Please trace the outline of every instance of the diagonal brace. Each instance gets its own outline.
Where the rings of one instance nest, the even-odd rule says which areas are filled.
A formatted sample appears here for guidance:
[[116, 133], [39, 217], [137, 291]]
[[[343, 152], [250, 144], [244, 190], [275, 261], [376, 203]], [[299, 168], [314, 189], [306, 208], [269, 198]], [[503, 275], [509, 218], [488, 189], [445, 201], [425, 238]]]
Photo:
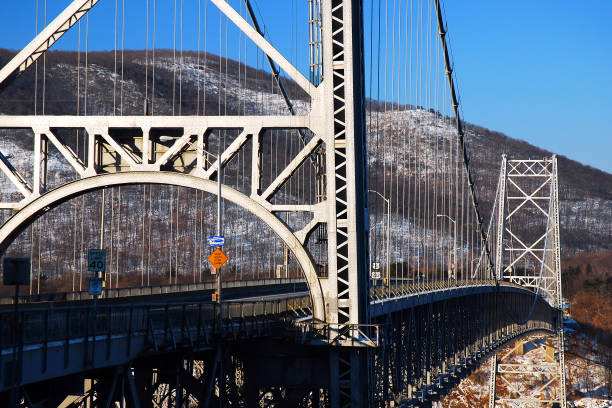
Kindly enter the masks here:
[[0, 70], [0, 91], [6, 85], [5, 80], [12, 79], [23, 72], [30, 66], [45, 52], [84, 15], [100, 0], [75, 0], [65, 9], [19, 53]]

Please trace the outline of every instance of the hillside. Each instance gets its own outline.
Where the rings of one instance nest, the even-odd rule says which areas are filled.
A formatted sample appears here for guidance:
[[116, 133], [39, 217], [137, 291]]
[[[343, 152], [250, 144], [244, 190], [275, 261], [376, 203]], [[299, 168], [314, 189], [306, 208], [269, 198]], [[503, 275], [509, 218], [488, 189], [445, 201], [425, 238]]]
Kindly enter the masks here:
[[[146, 63], [143, 51], [125, 52], [125, 64], [115, 69], [113, 52], [89, 53], [89, 69], [78, 68], [77, 54], [68, 52], [48, 52], [43, 106], [43, 80], [40, 72], [34, 101], [34, 69], [30, 69], [0, 94], [0, 115], [45, 114], [140, 115], [145, 113], [162, 115], [287, 113], [284, 104], [272, 85], [272, 77], [266, 72], [209, 54], [186, 53], [179, 70], [181, 81], [180, 93], [175, 89], [177, 69], [170, 51], [158, 51], [156, 64]], [[150, 282], [167, 282], [167, 275], [180, 281], [213, 278], [206, 273], [208, 266], [200, 244], [214, 228], [214, 218], [202, 214], [202, 208], [214, 206], [214, 200], [194, 192], [168, 188], [123, 187], [109, 194], [104, 228], [108, 231], [111, 271], [121, 276], [112, 285], [138, 285], [151, 270]], [[610, 346], [610, 300], [612, 293], [612, 175], [560, 156], [559, 161], [561, 238], [564, 258], [564, 293], [571, 303], [570, 309], [582, 330], [570, 338], [577, 355], [598, 359], [598, 353], [583, 348], [602, 343]], [[87, 248], [78, 241], [97, 243], [100, 212], [100, 194], [91, 194], [84, 198], [62, 205], [45, 216], [10, 248], [10, 254], [31, 257], [40, 277], [36, 291], [79, 288], [83, 279], [83, 254]], [[488, 220], [491, 213], [502, 153], [513, 158], [539, 158], [550, 156], [549, 152], [498, 132], [466, 123], [471, 162], [484, 219]], [[272, 266], [283, 263], [279, 244], [251, 218], [231, 206], [227, 223], [242, 258], [263, 260], [264, 268], [249, 271], [251, 277], [270, 276]], [[569, 381], [573, 399], [590, 395], [596, 387], [603, 389], [605, 380], [600, 368], [576, 356], [568, 356]], [[398, 135], [402, 128], [418, 127], [421, 131], [434, 123], [435, 113], [415, 107], [403, 112], [381, 112], [380, 104], [371, 103], [382, 116], [390, 131], [392, 144], [399, 143]], [[479, 406], [487, 401], [487, 372], [484, 366], [453, 392], [443, 406], [456, 407]], [[28, 175], [28, 151], [32, 150], [32, 139], [27, 133], [0, 130], [0, 151]], [[55, 174], [49, 185], [56, 185], [74, 177], [72, 169], [52, 150], [50, 164]], [[296, 85], [288, 81], [289, 94], [299, 112], [307, 111], [309, 101]], [[372, 148], [368, 159], [371, 166], [394, 161], [394, 156]], [[12, 194], [6, 180], [0, 177], [0, 198]], [[455, 136], [452, 124], [440, 131], [446, 143]], [[5, 64], [14, 53], [0, 48], [0, 65]], [[265, 150], [266, 166], [274, 162], [273, 150], [268, 144]], [[398, 166], [403, 175], [414, 171], [416, 158], [406, 166]], [[241, 264], [228, 269], [228, 275], [242, 278]], [[285, 195], [306, 194], [304, 186], [298, 184], [297, 189], [284, 191]], [[409, 217], [392, 220], [394, 227], [410, 221]], [[370, 182], [390, 175], [371, 172]], [[287, 141], [276, 146], [279, 151], [291, 150]], [[1, 221], [10, 216], [10, 211], [0, 210]], [[118, 243], [109, 238], [114, 232], [122, 238]], [[76, 97], [87, 87], [88, 98]], [[123, 71], [123, 80], [117, 79], [116, 70]], [[252, 240], [264, 241], [270, 241], [256, 247]], [[593, 382], [583, 380], [596, 372]], [[191, 231], [196, 231], [200, 241], [191, 237]], [[147, 257], [154, 250], [159, 259]], [[147, 98], [154, 86], [154, 98]], [[145, 65], [149, 76], [142, 75]], [[122, 271], [137, 272], [129, 276]], [[146, 233], [149, 242], [142, 243]]]
[[[78, 113], [92, 115], [141, 115], [145, 112], [162, 115], [225, 114], [286, 114], [284, 103], [272, 85], [272, 77], [266, 72], [209, 54], [185, 53], [182, 64], [178, 66], [170, 51], [158, 51], [155, 63], [146, 59], [143, 51], [126, 51], [124, 65], [115, 68], [113, 52], [89, 52], [87, 71], [78, 62], [78, 54], [70, 52], [50, 52], [47, 56], [45, 82], [39, 71], [38, 90], [34, 92], [34, 69], [28, 70], [0, 94], [0, 115], [43, 113], [57, 115]], [[612, 175], [560, 156], [559, 161], [561, 234], [563, 255], [567, 257], [586, 252], [604, 251], [612, 248]], [[500, 133], [467, 123], [467, 138], [476, 185], [484, 218], [488, 220], [494, 197], [502, 152], [513, 158], [542, 158], [552, 153]], [[418, 127], [423, 133], [434, 124], [435, 114], [417, 107], [401, 112], [380, 112], [380, 104], [371, 103], [390, 129], [390, 144], [398, 143], [401, 129]], [[24, 157], [23, 150], [33, 149], [31, 139], [18, 132], [4, 131], [0, 146], [5, 156]], [[138, 269], [141, 261], [129, 248], [135, 242], [141, 220], [128, 221], [128, 242], [116, 250], [131, 265], [130, 269]], [[303, 92], [291, 81], [286, 81], [289, 94], [299, 112], [307, 111], [309, 102]], [[72, 177], [70, 168], [52, 152], [52, 164], [59, 171], [50, 185]], [[369, 138], [370, 166], [395, 160], [395, 156], [372, 148], [373, 138]], [[124, 195], [133, 195], [124, 211], [138, 212], [136, 189], [125, 189]], [[160, 208], [168, 205], [174, 193], [169, 190], [159, 190], [157, 194], [161, 201]], [[62, 266], [55, 260], [46, 267], [56, 273], [71, 269], [66, 260]], [[442, 140], [451, 141], [455, 136], [450, 123], [441, 132]], [[298, 184], [297, 190], [282, 192], [286, 195], [313, 195]], [[6, 63], [14, 52], [0, 49], [0, 65]], [[154, 232], [154, 239], [161, 239], [168, 227], [160, 224]], [[72, 237], [61, 237], [45, 230], [49, 240], [72, 241]], [[196, 255], [196, 247], [183, 253], [185, 265]], [[402, 174], [414, 173], [415, 165], [397, 167]], [[272, 148], [267, 148], [265, 163], [274, 163]], [[280, 142], [276, 151], [290, 151], [289, 142]], [[379, 178], [392, 176], [370, 172], [370, 183]], [[65, 258], [73, 258], [75, 248], [65, 248]], [[62, 214], [49, 215], [49, 225], [59, 225], [53, 218]], [[50, 253], [58, 249], [45, 249], [48, 258], [61, 258]], [[88, 212], [93, 219], [100, 215], [95, 208]], [[393, 225], [399, 225], [405, 220], [393, 219]], [[2, 180], [3, 195], [8, 185]], [[88, 99], [81, 96], [87, 87]], [[188, 206], [180, 211], [191, 214]], [[180, 93], [176, 84], [180, 75]], [[162, 247], [169, 255], [171, 247]], [[122, 72], [123, 80], [114, 73]], [[9, 215], [7, 211], [3, 211], [3, 219]], [[26, 241], [16, 246], [26, 247]], [[153, 89], [153, 97], [147, 99]], [[64, 222], [63, 229], [70, 227]], [[25, 161], [21, 166], [27, 168]]]

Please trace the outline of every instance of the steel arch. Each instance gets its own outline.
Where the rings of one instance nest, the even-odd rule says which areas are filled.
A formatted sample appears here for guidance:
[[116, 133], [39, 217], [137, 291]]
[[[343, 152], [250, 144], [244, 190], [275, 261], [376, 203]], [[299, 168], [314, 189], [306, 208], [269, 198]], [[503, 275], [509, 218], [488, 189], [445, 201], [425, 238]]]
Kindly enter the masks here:
[[[21, 232], [38, 218], [53, 208], [77, 196], [109, 187], [125, 185], [144, 184], [172, 185], [200, 190], [216, 195], [218, 187], [217, 182], [185, 174], [156, 171], [130, 171], [124, 172], [105, 174], [84, 178], [68, 183], [47, 192], [35, 198], [20, 209], [0, 227], [0, 254], [4, 253], [8, 247], [17, 236]], [[323, 292], [312, 259], [300, 241], [286, 225], [258, 202], [234, 189], [222, 185], [222, 197], [254, 215], [272, 229], [292, 251], [303, 270], [310, 292], [313, 308], [313, 317], [321, 320], [325, 320], [325, 306]]]

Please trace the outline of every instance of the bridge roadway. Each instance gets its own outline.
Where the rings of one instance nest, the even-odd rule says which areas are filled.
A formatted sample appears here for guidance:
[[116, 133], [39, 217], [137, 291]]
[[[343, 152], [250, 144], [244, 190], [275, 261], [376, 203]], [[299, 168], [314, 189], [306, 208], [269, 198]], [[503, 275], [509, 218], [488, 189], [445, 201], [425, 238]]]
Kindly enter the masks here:
[[[300, 348], [307, 350], [309, 369], [301, 370], [311, 374], [316, 367], [325, 367], [325, 355], [330, 346], [342, 345], [383, 350], [381, 356], [374, 358], [375, 371], [388, 372], [387, 379], [381, 378], [375, 397], [388, 402], [394, 392], [389, 378], [395, 378], [404, 354], [417, 353], [402, 371], [411, 370], [415, 380], [407, 389], [395, 391], [416, 404], [436, 396], [455, 379], [463, 377], [492, 352], [513, 339], [538, 331], [551, 331], [553, 310], [541, 298], [536, 301], [535, 313], [527, 324], [520, 325], [507, 319], [513, 312], [523, 317], [529, 313], [534, 294], [522, 287], [503, 282], [498, 285], [493, 281], [461, 281], [413, 282], [372, 288], [370, 310], [372, 325], [352, 328], [349, 333], [339, 333], [333, 325], [312, 321], [310, 299], [305, 282], [298, 280], [286, 280], [276, 284], [258, 285], [253, 283], [243, 286], [237, 283], [225, 288], [221, 327], [218, 323], [219, 306], [211, 301], [212, 288], [196, 284], [188, 287], [166, 287], [162, 289], [132, 288], [128, 290], [108, 290], [107, 297], [94, 303], [85, 293], [68, 293], [55, 300], [45, 297], [22, 297], [16, 315], [14, 305], [0, 305], [0, 399], [16, 384], [35, 391], [42, 384], [47, 388], [66, 383], [60, 379], [85, 375], [111, 367], [119, 367], [134, 361], [187, 351], [191, 355], [211, 353], [219, 343], [235, 344], [245, 352], [252, 345], [258, 356], [246, 354], [253, 363], [250, 372], [257, 378], [267, 378], [272, 382], [288, 381], [304, 387], [305, 378], [275, 378], [288, 370], [282, 368], [270, 373], [269, 363], [276, 352], [265, 339], [280, 342], [286, 357], [278, 364], [285, 366], [295, 359], [299, 367], [304, 364]], [[325, 387], [326, 374], [310, 378], [311, 387]], [[443, 330], [443, 338], [433, 338], [432, 333]], [[438, 350], [429, 355], [429, 349], [434, 344]], [[460, 319], [468, 319], [472, 324], [466, 325]]]

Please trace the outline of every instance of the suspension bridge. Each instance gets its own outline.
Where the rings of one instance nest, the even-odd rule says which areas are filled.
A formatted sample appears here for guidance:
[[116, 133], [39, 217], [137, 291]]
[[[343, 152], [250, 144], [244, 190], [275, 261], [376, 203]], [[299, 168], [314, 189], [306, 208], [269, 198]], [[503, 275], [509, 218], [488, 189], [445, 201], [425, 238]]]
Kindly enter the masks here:
[[[443, 4], [438, 0], [300, 0], [280, 5], [242, 0], [155, 1], [134, 5], [104, 0], [73, 0], [55, 14], [47, 2], [36, 1], [33, 36], [26, 47], [10, 55], [0, 70], [0, 97], [10, 102], [0, 118], [0, 168], [2, 172], [0, 248], [5, 257], [30, 258], [28, 293], [0, 298], [0, 399], [12, 407], [116, 407], [267, 406], [342, 407], [431, 406], [471, 372], [486, 363], [490, 365], [490, 406], [566, 406], [556, 157], [533, 159], [502, 157], [497, 186], [479, 186], [471, 161], [470, 130], [462, 121]], [[512, 363], [498, 352], [517, 342], [545, 338], [549, 358], [540, 364]], [[88, 292], [87, 249], [107, 250], [101, 296]], [[209, 268], [208, 235], [224, 236], [223, 250], [230, 258], [224, 266]], [[267, 7], [285, 8], [283, 21], [264, 21]], [[88, 44], [107, 39], [113, 52], [91, 51]], [[49, 51], [56, 42], [73, 51]], [[54, 279], [65, 286], [45, 290]]]

